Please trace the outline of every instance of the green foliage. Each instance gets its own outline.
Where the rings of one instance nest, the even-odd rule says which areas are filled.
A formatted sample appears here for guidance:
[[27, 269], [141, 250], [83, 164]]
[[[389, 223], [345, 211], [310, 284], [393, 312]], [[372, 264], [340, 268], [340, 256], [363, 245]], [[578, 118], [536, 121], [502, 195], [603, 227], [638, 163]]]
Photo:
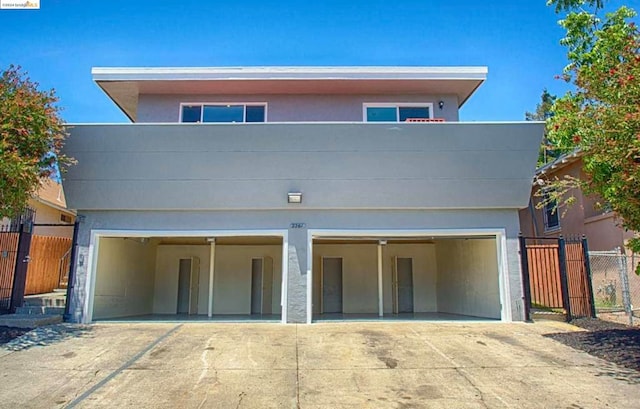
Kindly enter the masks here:
[[[553, 105], [556, 99], [556, 96], [551, 94], [545, 88], [541, 95], [541, 101], [538, 103], [534, 112], [525, 112], [525, 119], [528, 121], [546, 121], [551, 117]], [[537, 166], [541, 166], [554, 160], [559, 156], [560, 152], [551, 145], [545, 135], [540, 148]]]
[[571, 10], [577, 8], [581, 7], [586, 5], [591, 7], [602, 8], [604, 5], [604, 0], [548, 0], [547, 3], [548, 6], [555, 5], [555, 9], [556, 13], [563, 11]]
[[0, 74], [0, 217], [12, 217], [18, 214], [25, 208], [30, 197], [38, 187], [41, 178], [48, 177], [56, 171], [56, 163], [69, 164], [70, 160], [59, 154], [66, 135], [56, 102], [54, 91], [39, 91], [37, 83], [31, 82], [29, 78], [21, 72], [19, 67], [11, 66]]
[[525, 112], [525, 119], [528, 121], [545, 121], [551, 117], [552, 108], [554, 103], [556, 99], [556, 96], [551, 94], [545, 88], [541, 95], [541, 102], [537, 104], [535, 112]]
[[[597, 14], [602, 5], [603, 1], [555, 0], [548, 3], [556, 5], [556, 10], [567, 10], [568, 14], [559, 22], [566, 30], [566, 36], [561, 42], [568, 50], [568, 63], [561, 78], [575, 86], [574, 90], [555, 101], [552, 118], [548, 122], [548, 137], [552, 144], [562, 151], [580, 150], [587, 179], [579, 181], [579, 187], [587, 193], [598, 194], [617, 214], [627, 230], [640, 231], [640, 35], [633, 19], [636, 15], [635, 11], [624, 6], [600, 19]], [[640, 250], [640, 237], [635, 236], [629, 244], [630, 249]], [[593, 11], [584, 10], [585, 6], [593, 6]]]

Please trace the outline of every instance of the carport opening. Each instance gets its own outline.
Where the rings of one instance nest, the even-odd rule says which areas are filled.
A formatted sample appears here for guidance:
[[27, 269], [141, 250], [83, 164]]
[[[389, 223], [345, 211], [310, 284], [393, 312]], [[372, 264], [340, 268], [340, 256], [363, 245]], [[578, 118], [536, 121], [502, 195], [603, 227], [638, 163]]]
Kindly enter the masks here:
[[282, 237], [254, 236], [225, 237], [100, 237], [96, 262], [92, 309], [92, 319], [97, 320], [244, 321], [248, 320], [265, 321], [282, 320]]
[[331, 320], [407, 319], [426, 320], [501, 320], [501, 305], [496, 236], [471, 236], [466, 237], [370, 237], [318, 237], [313, 239], [312, 292], [312, 313], [314, 321]]

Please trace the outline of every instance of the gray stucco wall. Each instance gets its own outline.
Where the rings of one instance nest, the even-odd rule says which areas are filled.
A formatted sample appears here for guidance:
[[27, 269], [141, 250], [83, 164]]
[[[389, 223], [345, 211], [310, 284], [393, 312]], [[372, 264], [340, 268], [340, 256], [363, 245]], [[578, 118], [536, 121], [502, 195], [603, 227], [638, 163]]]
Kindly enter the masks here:
[[[65, 148], [66, 154], [77, 159], [78, 164], [70, 168], [63, 180], [68, 206], [87, 217], [81, 226], [77, 278], [71, 303], [73, 316], [80, 321], [85, 300], [90, 233], [94, 229], [137, 230], [202, 230], [289, 229], [288, 312], [290, 322], [304, 322], [306, 318], [307, 270], [307, 229], [445, 229], [504, 228], [507, 232], [507, 255], [513, 319], [522, 319], [521, 285], [517, 237], [519, 226], [517, 209], [527, 205], [543, 124], [538, 123], [344, 124], [311, 123], [279, 124], [74, 125]], [[288, 204], [286, 198], [289, 191], [302, 191], [302, 204]], [[305, 223], [305, 229], [290, 229], [290, 223]]]
[[[443, 118], [447, 121], [458, 121], [458, 101], [456, 95], [165, 95], [143, 94], [138, 97], [137, 123], [155, 123], [178, 122], [181, 103], [214, 102], [226, 103], [231, 102], [267, 102], [267, 122], [289, 122], [338, 121], [359, 122], [363, 121], [363, 103], [373, 103], [377, 102], [394, 103], [412, 102], [433, 103], [433, 116], [437, 118]], [[444, 103], [443, 110], [439, 109], [438, 103], [441, 99]]]
[[[295, 209], [520, 208], [527, 206], [543, 125], [539, 123], [506, 123], [492, 124], [470, 123], [420, 124], [254, 124], [78, 125], [71, 128], [64, 152], [78, 161], [70, 168], [63, 181], [68, 207], [81, 210], [186, 210], [257, 209]], [[287, 204], [287, 194], [290, 190], [303, 192], [302, 204]]]
[[[86, 291], [87, 269], [91, 231], [104, 229], [125, 230], [147, 230], [153, 236], [153, 230], [207, 231], [216, 230], [289, 229], [288, 318], [290, 322], [305, 322], [307, 301], [307, 229], [421, 229], [419, 230], [501, 228], [506, 229], [507, 241], [507, 265], [511, 298], [511, 312], [514, 320], [523, 320], [522, 296], [518, 247], [519, 220], [516, 209], [490, 210], [470, 210], [309, 210], [235, 211], [196, 211], [192, 212], [168, 211], [80, 211], [85, 218], [79, 233], [79, 255], [77, 269], [77, 278], [71, 303], [72, 316], [77, 321], [83, 320], [82, 309], [87, 297]], [[297, 229], [288, 228], [291, 223], [305, 223], [305, 228]]]

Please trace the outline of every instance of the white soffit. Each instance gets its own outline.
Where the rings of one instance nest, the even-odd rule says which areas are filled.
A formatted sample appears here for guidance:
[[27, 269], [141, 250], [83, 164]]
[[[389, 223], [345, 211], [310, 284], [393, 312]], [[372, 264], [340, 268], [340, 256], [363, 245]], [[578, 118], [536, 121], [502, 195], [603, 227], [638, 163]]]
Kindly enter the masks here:
[[460, 107], [485, 80], [488, 72], [487, 67], [208, 67], [158, 68], [146, 67], [131, 68], [121, 67], [93, 67], [92, 72], [93, 79], [105, 92], [133, 121], [136, 117], [138, 94], [187, 94], [191, 95], [206, 94], [246, 94], [373, 94], [456, 94]]

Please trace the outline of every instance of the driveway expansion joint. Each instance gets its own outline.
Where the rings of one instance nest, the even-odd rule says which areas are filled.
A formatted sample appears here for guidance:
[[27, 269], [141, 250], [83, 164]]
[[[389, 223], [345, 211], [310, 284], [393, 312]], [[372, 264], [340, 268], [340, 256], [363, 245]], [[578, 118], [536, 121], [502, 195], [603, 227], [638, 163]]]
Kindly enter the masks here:
[[179, 324], [174, 327], [158, 338], [127, 361], [121, 366], [92, 387], [76, 398], [64, 407], [68, 409], [74, 408], [88, 397], [107, 383], [132, 365], [144, 355], [179, 329], [183, 324]]

